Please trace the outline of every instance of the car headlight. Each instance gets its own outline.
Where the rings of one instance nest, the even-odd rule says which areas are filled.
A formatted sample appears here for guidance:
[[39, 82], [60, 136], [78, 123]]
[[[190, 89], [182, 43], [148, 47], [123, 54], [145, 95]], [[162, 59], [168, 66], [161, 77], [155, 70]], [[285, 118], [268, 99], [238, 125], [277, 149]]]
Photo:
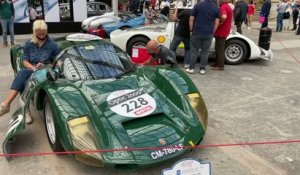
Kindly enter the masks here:
[[[71, 137], [73, 145], [75, 151], [93, 151], [97, 150], [97, 141], [94, 133], [90, 123], [88, 117], [84, 116], [85, 117], [75, 118], [68, 121], [68, 126], [70, 130]], [[101, 154], [102, 153], [96, 152], [94, 153], [85, 153], [75, 154], [75, 159], [76, 159], [86, 164], [94, 166], [103, 166], [103, 158]]]
[[207, 129], [208, 117], [207, 109], [203, 100], [200, 94], [198, 93], [192, 93], [187, 95], [190, 103], [193, 108], [196, 112], [199, 120], [205, 130]]

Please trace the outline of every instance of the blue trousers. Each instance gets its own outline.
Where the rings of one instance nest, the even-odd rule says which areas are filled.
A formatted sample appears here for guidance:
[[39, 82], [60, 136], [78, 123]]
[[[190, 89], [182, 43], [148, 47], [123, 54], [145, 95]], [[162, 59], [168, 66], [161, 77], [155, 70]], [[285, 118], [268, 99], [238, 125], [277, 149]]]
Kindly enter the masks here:
[[17, 75], [13, 81], [11, 88], [12, 89], [13, 89], [21, 93], [23, 93], [23, 92], [28, 81], [28, 80], [32, 74], [33, 72], [33, 70], [25, 69], [23, 69], [19, 71]]
[[214, 35], [207, 35], [203, 36], [199, 35], [192, 35], [190, 41], [190, 47], [191, 47], [190, 51], [191, 53], [189, 62], [190, 68], [190, 69], [194, 69], [196, 64], [198, 55], [199, 49], [201, 50], [200, 53], [201, 58], [200, 65], [200, 69], [205, 69], [206, 66], [208, 61], [208, 56], [209, 52], [208, 52], [212, 42], [213, 36]]
[[7, 43], [7, 28], [9, 28], [11, 42], [14, 42], [14, 19], [1, 19], [1, 23], [3, 35], [3, 39], [4, 43]]
[[175, 53], [177, 48], [181, 41], [182, 42], [184, 43], [185, 54], [184, 55], [184, 64], [189, 64], [190, 54], [190, 39], [188, 38], [183, 38], [185, 37], [175, 35], [173, 38], [173, 39], [170, 45], [170, 50], [171, 50]]

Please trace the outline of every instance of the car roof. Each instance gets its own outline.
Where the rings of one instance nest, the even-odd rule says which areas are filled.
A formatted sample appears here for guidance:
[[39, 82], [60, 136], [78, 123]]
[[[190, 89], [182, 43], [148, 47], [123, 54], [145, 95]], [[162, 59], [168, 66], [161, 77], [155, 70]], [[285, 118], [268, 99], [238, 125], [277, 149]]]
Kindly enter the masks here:
[[[83, 34], [79, 33], [77, 34], [73, 34], [57, 38], [54, 39], [54, 40], [58, 45], [61, 49], [62, 50], [67, 49], [65, 48], [71, 47], [75, 45], [77, 45], [89, 43], [108, 43], [113, 45], [113, 44], [97, 36], [87, 34]], [[68, 39], [68, 37], [72, 36], [76, 35], [77, 35], [75, 39]], [[84, 39], [80, 39], [81, 36]], [[92, 37], [93, 38], [88, 38], [88, 37]]]

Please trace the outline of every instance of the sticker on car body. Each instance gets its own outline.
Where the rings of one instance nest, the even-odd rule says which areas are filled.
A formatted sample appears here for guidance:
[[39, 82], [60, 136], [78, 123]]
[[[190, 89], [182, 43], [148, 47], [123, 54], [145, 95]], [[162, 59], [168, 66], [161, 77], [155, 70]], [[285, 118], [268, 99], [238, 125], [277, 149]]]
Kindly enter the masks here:
[[152, 113], [156, 108], [156, 103], [153, 97], [151, 96], [142, 89], [133, 90], [129, 89], [124, 90], [116, 91], [110, 94], [107, 98], [107, 103], [109, 108], [114, 112], [120, 115], [128, 117], [141, 117], [146, 116]]
[[14, 129], [18, 127], [18, 126], [21, 122], [23, 120], [23, 116], [22, 115], [18, 115], [18, 116], [13, 117], [10, 121], [7, 133], [5, 134], [7, 135], [11, 133]]

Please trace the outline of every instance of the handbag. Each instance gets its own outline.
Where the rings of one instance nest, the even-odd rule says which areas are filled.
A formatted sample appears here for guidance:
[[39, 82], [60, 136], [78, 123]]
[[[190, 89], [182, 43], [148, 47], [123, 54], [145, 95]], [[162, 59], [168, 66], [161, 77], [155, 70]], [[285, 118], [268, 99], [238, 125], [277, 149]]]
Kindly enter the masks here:
[[264, 16], [260, 16], [259, 19], [259, 23], [264, 23], [265, 21], [265, 17]]
[[284, 13], [283, 14], [283, 19], [289, 19], [290, 17], [290, 13], [291, 12], [287, 11], [289, 5], [287, 5]]
[[290, 12], [287, 11], [283, 13], [283, 19], [289, 19], [290, 17]]

